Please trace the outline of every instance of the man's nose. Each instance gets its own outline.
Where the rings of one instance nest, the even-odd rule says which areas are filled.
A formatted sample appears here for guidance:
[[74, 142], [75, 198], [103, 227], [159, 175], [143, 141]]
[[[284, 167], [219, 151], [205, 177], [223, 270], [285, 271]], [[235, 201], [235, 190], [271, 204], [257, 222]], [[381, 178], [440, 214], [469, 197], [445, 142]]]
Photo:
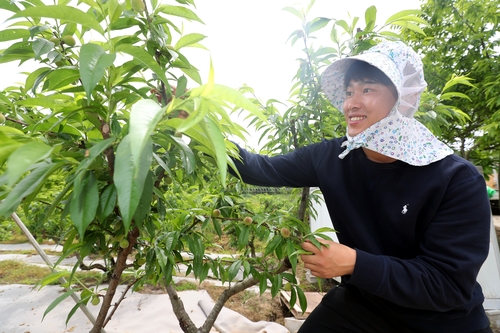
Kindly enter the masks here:
[[360, 94], [352, 93], [350, 97], [345, 100], [345, 105], [348, 111], [349, 110], [358, 109], [360, 106], [361, 102], [361, 98]]

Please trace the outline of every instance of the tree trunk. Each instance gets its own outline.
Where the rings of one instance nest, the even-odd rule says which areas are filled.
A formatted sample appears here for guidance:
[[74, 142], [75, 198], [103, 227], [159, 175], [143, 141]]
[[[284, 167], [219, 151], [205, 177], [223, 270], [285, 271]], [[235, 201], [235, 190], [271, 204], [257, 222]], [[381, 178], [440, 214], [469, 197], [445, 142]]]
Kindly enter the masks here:
[[126, 261], [133, 248], [137, 241], [139, 235], [139, 231], [136, 226], [128, 235], [129, 245], [128, 247], [119, 251], [118, 254], [116, 264], [114, 268], [113, 273], [109, 282], [108, 288], [103, 300], [100, 310], [95, 323], [93, 327], [89, 333], [99, 333], [103, 327], [107, 315], [111, 306], [111, 303], [115, 295], [117, 288], [121, 281], [121, 277], [123, 272], [127, 266]]
[[299, 206], [297, 215], [298, 219], [304, 222], [306, 222], [305, 220], [305, 216], [307, 208], [309, 197], [310, 188], [308, 187], [304, 187], [302, 190], [302, 192]]

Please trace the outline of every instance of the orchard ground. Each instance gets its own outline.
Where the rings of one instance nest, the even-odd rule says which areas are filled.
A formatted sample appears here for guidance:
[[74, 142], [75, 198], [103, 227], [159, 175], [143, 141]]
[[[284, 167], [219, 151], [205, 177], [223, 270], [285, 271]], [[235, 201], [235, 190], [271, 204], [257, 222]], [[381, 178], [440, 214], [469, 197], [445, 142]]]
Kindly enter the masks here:
[[[272, 298], [269, 291], [260, 296], [256, 289], [250, 289], [233, 296], [226, 302], [225, 307], [246, 318], [253, 322], [268, 322], [284, 325], [285, 317], [293, 317], [279, 297]], [[16, 262], [20, 265], [35, 265], [46, 270], [46, 275], [50, 272], [29, 242], [20, 244], [0, 244], [0, 276], [1, 294], [7, 296], [6, 290], [13, 290], [21, 288], [18, 283], [23, 283], [24, 278], [16, 275], [13, 281], [9, 279], [9, 274], [14, 274], [12, 267], [4, 266], [8, 263]], [[199, 284], [193, 279], [179, 277], [175, 286], [179, 293], [189, 292], [185, 294], [195, 298], [206, 292], [212, 300], [216, 300], [224, 290], [224, 288], [209, 280]], [[307, 283], [304, 267], [298, 267], [298, 276], [304, 291], [327, 291], [332, 285], [324, 285], [320, 287], [316, 284]], [[165, 289], [160, 286], [145, 285], [138, 293], [149, 295], [163, 295], [167, 297]], [[64, 323], [69, 307], [59, 307], [52, 311], [57, 313], [56, 320]], [[53, 260], [57, 258], [57, 247], [50, 244], [43, 244], [44, 249]], [[37, 293], [34, 289], [30, 294], [31, 301], [29, 306], [32, 314], [35, 310]], [[500, 216], [494, 216], [495, 227], [500, 240]], [[0, 307], [9, 307], [9, 300], [0, 298]], [[27, 328], [23, 323], [19, 322], [19, 332], [25, 332]], [[122, 303], [120, 311], [125, 312], [127, 308], [127, 299]], [[72, 259], [68, 258], [62, 265], [72, 266]], [[50, 313], [43, 322], [46, 327], [50, 321]], [[500, 328], [493, 325], [493, 333], [500, 333]], [[44, 312], [47, 304], [38, 311], [40, 315]], [[31, 285], [37, 283], [32, 281], [28, 277], [26, 281]], [[70, 321], [66, 329], [71, 330], [72, 326]], [[166, 311], [170, 304], [166, 304], [162, 311]], [[25, 269], [27, 273], [35, 269]], [[0, 326], [0, 332], [5, 331]], [[116, 321], [120, 321], [119, 316]], [[142, 300], [137, 303], [141, 304]], [[145, 308], [143, 313], [147, 311]]]

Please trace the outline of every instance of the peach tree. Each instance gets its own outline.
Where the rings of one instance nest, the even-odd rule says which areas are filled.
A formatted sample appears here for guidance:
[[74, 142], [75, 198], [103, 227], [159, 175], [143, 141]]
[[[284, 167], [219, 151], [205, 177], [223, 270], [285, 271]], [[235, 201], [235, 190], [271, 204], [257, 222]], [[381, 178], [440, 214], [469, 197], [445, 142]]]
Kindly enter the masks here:
[[[236, 183], [228, 184], [227, 168], [233, 166], [234, 145], [224, 138], [228, 135], [244, 136], [244, 130], [230, 119], [230, 112], [235, 109], [244, 109], [253, 117], [266, 121], [260, 108], [234, 89], [215, 83], [213, 68], [204, 83], [197, 69], [184, 54], [188, 47], [204, 48], [200, 43], [206, 37], [199, 33], [185, 33], [181, 27], [187, 21], [203, 23], [193, 10], [194, 0], [179, 0], [165, 3], [155, 0], [135, 0], [122, 2], [117, 0], [55, 0], [50, 4], [37, 0], [24, 0], [15, 2], [1, 1], [0, 9], [10, 12], [8, 27], [0, 32], [0, 41], [8, 46], [0, 52], [0, 65], [30, 65], [22, 84], [12, 84], [0, 93], [0, 168], [0, 215], [5, 217], [22, 208], [29, 219], [30, 209], [44, 198], [45, 208], [41, 222], [50, 218], [68, 218], [74, 226], [64, 237], [62, 259], [75, 253], [79, 259], [72, 271], [55, 273], [40, 283], [44, 286], [62, 276], [68, 277], [67, 291], [50, 305], [46, 313], [79, 288], [80, 302], [68, 313], [68, 321], [81, 304], [101, 305], [92, 332], [98, 332], [105, 326], [124, 297], [115, 297], [118, 285], [127, 281], [127, 290], [140, 288], [145, 283], [164, 283], [180, 325], [185, 332], [208, 332], [227, 298], [257, 283], [263, 293], [270, 282], [273, 296], [287, 283], [291, 284], [292, 302], [299, 301], [305, 308], [305, 298], [293, 273], [296, 266], [298, 243], [305, 238], [315, 241], [307, 226], [286, 212], [271, 212], [248, 216], [235, 193]], [[173, 286], [173, 277], [180, 263], [201, 282], [210, 274], [225, 282], [231, 282], [240, 271], [243, 275], [243, 281], [229, 284], [202, 328], [196, 328], [185, 311]], [[229, 230], [236, 234], [241, 255], [227, 261], [205, 255], [206, 247], [218, 240], [206, 237], [208, 228], [219, 238]], [[77, 268], [103, 270], [105, 286], [87, 286], [73, 276]], [[260, 239], [267, 245], [261, 257], [249, 251], [247, 245], [252, 236]], [[104, 260], [86, 265], [83, 260], [93, 253]], [[60, 188], [47, 198], [47, 189], [56, 179]]]

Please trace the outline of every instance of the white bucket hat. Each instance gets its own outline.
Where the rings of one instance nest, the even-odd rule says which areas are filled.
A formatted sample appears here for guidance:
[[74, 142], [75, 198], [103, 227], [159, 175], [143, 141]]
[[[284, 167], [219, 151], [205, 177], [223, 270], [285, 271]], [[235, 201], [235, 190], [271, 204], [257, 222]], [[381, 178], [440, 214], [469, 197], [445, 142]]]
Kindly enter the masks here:
[[424, 79], [422, 63], [418, 54], [402, 42], [398, 41], [384, 41], [361, 54], [338, 60], [329, 66], [322, 75], [322, 89], [326, 96], [338, 110], [342, 111], [346, 93], [344, 82], [345, 75], [351, 64], [357, 61], [364, 61], [379, 69], [389, 78], [396, 88], [398, 95], [398, 99], [389, 115], [354, 137], [347, 136], [347, 140], [342, 144], [347, 148], [339, 157], [344, 158], [351, 150], [364, 147], [415, 166], [423, 166], [439, 160], [453, 153], [451, 149], [441, 142], [423, 125], [413, 118], [419, 104], [421, 94], [427, 85]]

